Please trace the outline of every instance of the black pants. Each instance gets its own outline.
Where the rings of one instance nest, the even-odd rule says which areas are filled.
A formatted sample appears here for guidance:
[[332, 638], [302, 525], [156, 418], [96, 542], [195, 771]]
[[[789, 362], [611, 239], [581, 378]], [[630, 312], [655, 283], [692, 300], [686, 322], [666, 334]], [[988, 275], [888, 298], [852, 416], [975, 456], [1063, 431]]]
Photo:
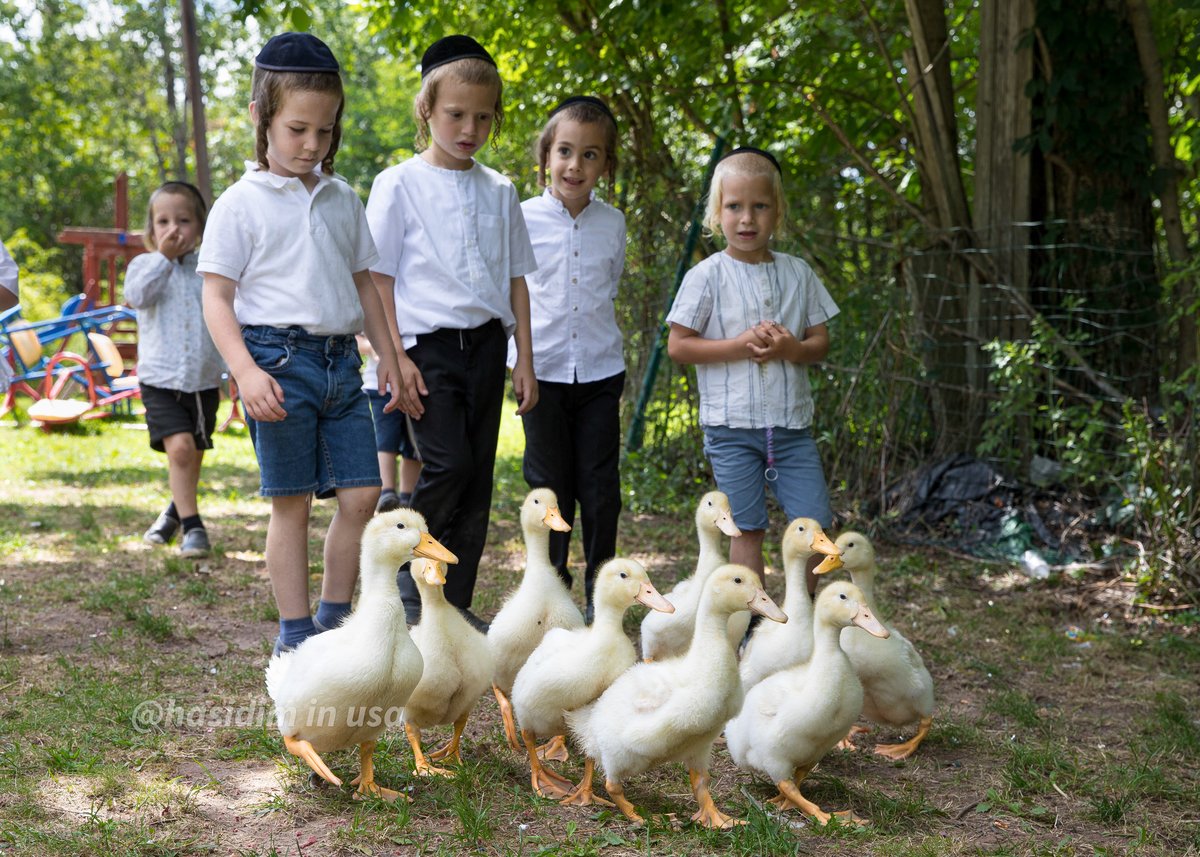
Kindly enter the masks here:
[[[459, 563], [449, 570], [444, 591], [448, 602], [462, 608], [470, 608], [480, 559], [486, 541], [492, 497], [494, 463], [505, 386], [507, 343], [501, 322], [495, 320], [472, 330], [441, 330], [417, 337], [417, 343], [406, 352], [421, 372], [429, 394], [422, 400], [426, 410], [420, 420], [412, 420], [414, 440], [423, 465], [412, 499], [413, 507], [425, 516], [431, 535], [458, 556]], [[420, 614], [420, 596], [406, 567], [397, 576], [408, 620], [413, 623]]]
[[[598, 566], [614, 556], [621, 504], [619, 470], [620, 437], [619, 402], [625, 379], [624, 372], [600, 381], [584, 383], [539, 382], [539, 399], [536, 408], [523, 416], [526, 441], [523, 466], [525, 479], [531, 488], [548, 487], [555, 491], [564, 519], [574, 526], [576, 501], [581, 509], [583, 546], [586, 565], [584, 580], [586, 603], [591, 606], [593, 582]], [[550, 532], [550, 558], [569, 587], [572, 581], [567, 568], [570, 533]]]

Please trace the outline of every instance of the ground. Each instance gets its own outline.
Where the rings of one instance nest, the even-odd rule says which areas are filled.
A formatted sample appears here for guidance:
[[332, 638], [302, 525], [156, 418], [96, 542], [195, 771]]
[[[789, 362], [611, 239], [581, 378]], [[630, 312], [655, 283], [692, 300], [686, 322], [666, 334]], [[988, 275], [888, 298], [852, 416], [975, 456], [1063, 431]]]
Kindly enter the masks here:
[[[684, 770], [671, 766], [631, 780], [625, 791], [651, 823], [639, 831], [613, 812], [563, 808], [530, 794], [526, 764], [505, 748], [495, 702], [482, 698], [464, 736], [465, 766], [454, 779], [413, 778], [410, 749], [399, 730], [389, 730], [377, 753], [379, 781], [406, 790], [412, 803], [357, 802], [344, 790], [311, 787], [306, 769], [281, 750], [262, 675], [277, 624], [261, 557], [268, 505], [257, 498], [253, 456], [243, 431], [221, 434], [206, 471], [202, 505], [217, 551], [196, 563], [141, 543], [139, 536], [165, 501], [165, 472], [135, 422], [108, 421], [69, 433], [43, 434], [27, 426], [0, 430], [0, 852], [27, 854], [183, 855], [502, 854], [608, 855], [849, 854], [912, 855], [1200, 854], [1200, 714], [1200, 643], [1188, 628], [1169, 625], [1133, 604], [1129, 585], [1099, 575], [1031, 582], [1014, 568], [879, 543], [881, 611], [920, 649], [935, 678], [938, 707], [932, 734], [911, 760], [894, 764], [872, 754], [873, 736], [860, 736], [858, 753], [831, 753], [804, 786], [805, 794], [829, 810], [853, 809], [870, 827], [817, 830], [797, 817], [762, 811], [774, 787], [736, 769], [721, 745], [714, 754], [713, 791], [720, 808], [751, 823], [733, 833], [701, 831], [688, 820], [694, 808]], [[475, 607], [490, 617], [520, 573], [522, 553], [515, 511], [524, 490], [511, 446], [498, 463], [497, 501]], [[625, 514], [620, 549], [644, 563], [662, 592], [689, 572], [696, 552], [689, 511]], [[329, 505], [316, 504], [312, 540], [315, 581]], [[358, 761], [349, 751], [329, 760], [343, 778], [353, 777]], [[768, 592], [782, 599], [782, 574], [767, 577]], [[631, 611], [627, 627], [635, 635], [641, 612]], [[562, 770], [579, 773], [577, 757]]]

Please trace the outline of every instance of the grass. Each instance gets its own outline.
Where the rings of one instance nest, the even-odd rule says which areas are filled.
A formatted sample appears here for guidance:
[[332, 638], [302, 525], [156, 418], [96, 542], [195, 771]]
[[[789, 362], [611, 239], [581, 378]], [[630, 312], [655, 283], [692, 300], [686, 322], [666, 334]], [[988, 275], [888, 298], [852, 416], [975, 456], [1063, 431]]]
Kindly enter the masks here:
[[[141, 544], [140, 534], [167, 500], [164, 460], [150, 450], [137, 420], [95, 421], [62, 433], [0, 427], [0, 852], [58, 855], [279, 854], [743, 855], [874, 854], [896, 857], [963, 855], [1185, 854], [1198, 852], [1200, 647], [1195, 635], [1110, 622], [1079, 608], [1081, 589], [1071, 580], [1035, 586], [1000, 569], [882, 544], [881, 609], [922, 651], [935, 676], [939, 704], [933, 731], [913, 759], [894, 764], [870, 755], [871, 740], [894, 741], [894, 729], [859, 739], [860, 753], [831, 753], [804, 783], [805, 794], [829, 810], [850, 809], [873, 824], [816, 829], [800, 818], [763, 810], [774, 786], [735, 769], [721, 746], [714, 752], [713, 791], [719, 807], [749, 823], [729, 832], [697, 829], [685, 771], [673, 764], [627, 782], [627, 793], [650, 823], [639, 830], [609, 809], [568, 810], [531, 795], [523, 760], [505, 751], [494, 702], [482, 699], [463, 739], [466, 763], [453, 779], [417, 779], [402, 731], [388, 731], [376, 751], [378, 780], [413, 796], [412, 803], [355, 802], [345, 790], [310, 787], [306, 767], [282, 752], [261, 677], [276, 616], [261, 562], [268, 507], [258, 496], [254, 454], [244, 431], [221, 433], [205, 467], [201, 505], [218, 550], [200, 563]], [[629, 464], [621, 547], [641, 558], [662, 590], [689, 572], [695, 549], [688, 506], [706, 486], [659, 470], [645, 453]], [[525, 488], [520, 471], [521, 431], [516, 417], [504, 417], [493, 518], [475, 606], [485, 616], [493, 614], [518, 573], [522, 548], [514, 517]], [[310, 546], [315, 581], [330, 504], [315, 503]], [[357, 756], [345, 751], [327, 760], [347, 779], [357, 773]], [[781, 575], [765, 580], [771, 595], [782, 597]], [[582, 766], [575, 757], [561, 769], [576, 778]], [[426, 746], [439, 745], [448, 730], [432, 730]]]

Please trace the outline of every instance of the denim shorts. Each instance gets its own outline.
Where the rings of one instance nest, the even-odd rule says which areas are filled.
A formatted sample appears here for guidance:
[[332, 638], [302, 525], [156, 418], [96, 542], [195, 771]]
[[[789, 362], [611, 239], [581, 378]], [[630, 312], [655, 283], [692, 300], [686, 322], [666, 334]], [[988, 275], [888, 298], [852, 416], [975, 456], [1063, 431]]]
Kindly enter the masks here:
[[288, 415], [280, 422], [265, 422], [247, 419], [260, 468], [261, 496], [286, 496], [313, 493], [320, 498], [334, 497], [336, 489], [381, 485], [368, 400], [361, 389], [361, 358], [353, 335], [325, 336], [312, 335], [300, 328], [278, 328], [266, 326], [243, 326], [242, 334], [246, 347], [258, 366], [272, 376], [284, 390], [283, 407]]
[[815, 441], [809, 429], [773, 428], [774, 473], [768, 477], [768, 457], [767, 432], [763, 429], [746, 429], [721, 426], [704, 426], [704, 450], [711, 464], [718, 488], [729, 497], [735, 523], [742, 530], [766, 530], [769, 524], [765, 489], [768, 484], [790, 522], [798, 517], [814, 518], [826, 529], [833, 524], [828, 491]]
[[364, 389], [369, 401], [374, 427], [376, 452], [396, 454], [404, 458], [417, 459], [415, 447], [410, 437], [408, 417], [398, 409], [386, 414], [383, 409], [389, 400], [389, 396], [379, 394], [377, 390]]

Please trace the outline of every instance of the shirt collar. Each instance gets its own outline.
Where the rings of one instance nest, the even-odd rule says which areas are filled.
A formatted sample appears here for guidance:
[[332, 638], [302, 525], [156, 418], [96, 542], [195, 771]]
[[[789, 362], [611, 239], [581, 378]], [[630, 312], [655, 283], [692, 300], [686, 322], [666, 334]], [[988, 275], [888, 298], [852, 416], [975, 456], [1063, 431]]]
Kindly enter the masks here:
[[[267, 185], [276, 188], [283, 188], [290, 182], [298, 179], [273, 173], [263, 168], [255, 161], [245, 161], [246, 171], [243, 177], [251, 181]], [[313, 170], [318, 179], [318, 188], [323, 184], [333, 180], [330, 176], [325, 175], [321, 170], [320, 164]]]
[[[554, 195], [551, 188], [548, 185], [544, 190], [543, 195], [555, 211], [561, 211], [566, 217], [571, 217], [570, 213], [563, 202]], [[589, 205], [584, 207], [579, 216], [580, 217], [584, 216], [588, 210], [592, 208], [592, 204], [596, 200], [594, 188], [589, 194]]]

